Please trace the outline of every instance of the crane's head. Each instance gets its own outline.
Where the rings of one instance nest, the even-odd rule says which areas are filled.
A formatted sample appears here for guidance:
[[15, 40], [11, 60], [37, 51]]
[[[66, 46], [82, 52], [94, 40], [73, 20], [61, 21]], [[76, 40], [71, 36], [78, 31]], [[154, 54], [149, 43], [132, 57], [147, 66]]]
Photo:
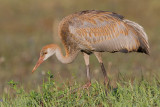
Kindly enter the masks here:
[[54, 54], [56, 50], [57, 45], [53, 44], [49, 44], [51, 45], [47, 45], [43, 47], [40, 53], [40, 55], [39, 59], [36, 64], [32, 71], [33, 72], [37, 69], [40, 64]]

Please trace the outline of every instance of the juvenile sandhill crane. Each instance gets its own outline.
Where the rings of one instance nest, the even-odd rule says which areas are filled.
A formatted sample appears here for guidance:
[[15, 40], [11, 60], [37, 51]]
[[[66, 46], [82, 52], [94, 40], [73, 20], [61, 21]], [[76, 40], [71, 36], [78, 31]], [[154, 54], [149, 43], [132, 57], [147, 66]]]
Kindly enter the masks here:
[[119, 52], [127, 53], [132, 52], [139, 52], [147, 54], [149, 54], [149, 49], [148, 38], [145, 32], [142, 27], [138, 24], [132, 21], [126, 19], [122, 16], [118, 14], [111, 12], [106, 11], [86, 10], [88, 11], [83, 11], [72, 14], [66, 17], [60, 22], [58, 32], [65, 49], [66, 54], [63, 56], [61, 49], [58, 45], [54, 44], [51, 44], [43, 47], [40, 53], [40, 57], [32, 72], [34, 72], [40, 64], [54, 54], [56, 55], [57, 59], [63, 63], [70, 63], [75, 59], [79, 52], [83, 53], [86, 66], [86, 70], [88, 82], [83, 86], [87, 88], [91, 85], [91, 80], [89, 72], [90, 72], [89, 63], [89, 55], [94, 54], [98, 60], [100, 64], [104, 77], [104, 84], [108, 84], [109, 82], [105, 68], [103, 64], [102, 58], [101, 55], [102, 52], [112, 52], [110, 53]]

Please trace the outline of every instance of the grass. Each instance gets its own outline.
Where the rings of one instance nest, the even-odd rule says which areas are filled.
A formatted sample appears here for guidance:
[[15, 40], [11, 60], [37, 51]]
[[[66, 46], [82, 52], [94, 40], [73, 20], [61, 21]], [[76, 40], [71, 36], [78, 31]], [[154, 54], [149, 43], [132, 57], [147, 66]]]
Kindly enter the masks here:
[[55, 82], [53, 76], [49, 71], [48, 74], [47, 81], [44, 81], [42, 85], [35, 91], [36, 90], [30, 90], [29, 92], [25, 92], [25, 91], [21, 85], [21, 89], [16, 82], [12, 81], [8, 82], [8, 83], [12, 89], [12, 93], [3, 96], [3, 98], [0, 103], [1, 107], [8, 107], [12, 106], [19, 107], [23, 106], [24, 107], [35, 107], [42, 106], [40, 107], [61, 106], [103, 106], [107, 107], [111, 106], [120, 107], [127, 107], [134, 106], [138, 107], [155, 106], [160, 106], [160, 81], [155, 78], [153, 80], [151, 83], [148, 82], [142, 78], [140, 81], [136, 80], [132, 82], [125, 82], [119, 81], [116, 88], [112, 88], [108, 91], [108, 95], [106, 97], [105, 91], [105, 87], [100, 83], [96, 81], [93, 83], [89, 89], [79, 90], [76, 92], [71, 94], [71, 90], [75, 89], [76, 88], [81, 86], [75, 83], [72, 87], [68, 87], [68, 85], [64, 85], [66, 86], [62, 88], [64, 89], [58, 89], [59, 86], [55, 84]]

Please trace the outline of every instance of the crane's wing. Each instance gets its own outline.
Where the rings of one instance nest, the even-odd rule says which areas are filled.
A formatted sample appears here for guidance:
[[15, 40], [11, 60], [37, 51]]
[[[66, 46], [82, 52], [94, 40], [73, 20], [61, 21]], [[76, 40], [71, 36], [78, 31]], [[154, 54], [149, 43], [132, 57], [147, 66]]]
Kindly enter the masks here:
[[149, 50], [148, 39], [146, 34], [141, 26], [134, 22], [125, 19], [124, 20], [122, 16], [115, 13], [109, 12], [93, 11], [89, 11], [91, 12], [83, 12], [79, 13], [78, 12], [79, 16], [75, 17], [70, 21], [69, 30], [71, 34], [73, 34], [72, 38], [73, 37], [76, 41], [77, 40], [81, 41], [79, 45], [81, 49], [87, 50], [89, 47], [91, 50], [98, 51], [102, 51], [115, 52], [119, 51], [126, 52], [136, 51], [143, 52], [149, 54]]

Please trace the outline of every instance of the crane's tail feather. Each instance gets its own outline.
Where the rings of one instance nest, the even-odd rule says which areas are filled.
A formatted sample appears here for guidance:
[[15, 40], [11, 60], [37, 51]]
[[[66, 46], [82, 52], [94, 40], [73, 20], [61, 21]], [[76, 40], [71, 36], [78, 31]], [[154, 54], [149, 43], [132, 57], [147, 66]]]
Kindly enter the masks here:
[[140, 44], [140, 46], [138, 50], [136, 51], [140, 52], [145, 53], [149, 55], [150, 53], [149, 47], [150, 48], [149, 46], [148, 39], [147, 35], [144, 30], [143, 27], [136, 23], [132, 21], [126, 19], [122, 20], [127, 24], [131, 26], [137, 33], [137, 37], [138, 37]]

